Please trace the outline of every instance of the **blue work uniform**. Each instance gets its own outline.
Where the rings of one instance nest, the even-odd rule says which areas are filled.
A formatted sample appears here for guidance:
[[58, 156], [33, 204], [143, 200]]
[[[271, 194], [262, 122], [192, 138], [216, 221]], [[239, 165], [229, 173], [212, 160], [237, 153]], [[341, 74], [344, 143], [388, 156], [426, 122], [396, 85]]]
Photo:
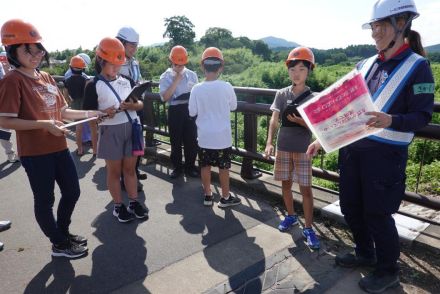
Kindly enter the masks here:
[[[377, 258], [377, 270], [395, 274], [399, 269], [397, 263], [400, 254], [399, 237], [392, 214], [397, 212], [405, 192], [406, 166], [408, 155], [408, 145], [376, 140], [369, 137], [353, 143], [343, 148], [339, 152], [340, 186], [340, 202], [342, 213], [352, 232], [356, 247], [356, 255], [368, 258]], [[434, 79], [428, 61], [424, 59], [417, 66], [401, 89], [397, 98], [386, 112], [392, 115], [390, 130], [402, 132], [413, 132], [427, 125], [431, 119], [432, 115], [434, 99]], [[384, 61], [379, 58], [375, 61], [368, 74], [366, 81], [372, 96], [399, 65], [413, 52], [406, 44], [389, 59]]]

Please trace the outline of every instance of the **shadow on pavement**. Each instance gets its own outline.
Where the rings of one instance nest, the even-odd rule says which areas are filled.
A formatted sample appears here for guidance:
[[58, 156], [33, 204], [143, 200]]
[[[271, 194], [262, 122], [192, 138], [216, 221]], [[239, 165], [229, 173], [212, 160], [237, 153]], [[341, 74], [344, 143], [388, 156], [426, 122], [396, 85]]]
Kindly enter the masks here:
[[11, 163], [7, 161], [6, 161], [0, 164], [0, 179], [7, 177], [9, 175], [21, 167], [21, 166], [20, 162]]
[[[144, 240], [135, 233], [141, 221], [135, 220], [129, 223], [123, 224], [118, 222], [112, 214], [113, 206], [112, 201], [106, 206], [106, 210], [102, 213], [92, 222], [92, 226], [95, 230], [94, 234], [101, 243], [91, 252], [92, 264], [91, 276], [83, 275], [76, 277], [71, 289], [69, 293], [108, 293], [123, 286], [146, 277], [148, 273], [148, 269], [146, 265], [147, 250]], [[148, 289], [143, 289], [138, 293], [149, 293]]]
[[69, 288], [73, 285], [75, 278], [75, 272], [72, 265], [70, 260], [53, 258], [52, 261], [45, 265], [41, 271], [31, 280], [24, 291], [25, 294], [44, 293], [68, 293]]
[[[71, 151], [71, 155], [75, 164], [78, 176], [79, 180], [80, 179], [84, 178], [93, 167], [95, 165], [96, 157], [88, 155], [84, 155], [80, 157], [76, 155], [76, 151]], [[91, 157], [87, 160], [84, 160], [89, 157]]]
[[[92, 267], [90, 276], [84, 275], [75, 276], [75, 272], [70, 260], [62, 259], [54, 259], [43, 268], [31, 281], [26, 288], [25, 293], [70, 293], [74, 294], [93, 293], [108, 293], [119, 288], [136, 281], [145, 279], [148, 274], [148, 269], [146, 265], [147, 251], [146, 245], [144, 240], [136, 234], [137, 227], [143, 221], [135, 220], [126, 224], [119, 223], [112, 214], [113, 204], [109, 203], [106, 207], [106, 211], [102, 213], [92, 222], [92, 226], [95, 230], [94, 234], [101, 243], [88, 255], [92, 260]], [[144, 287], [142, 288], [137, 288], [138, 293], [151, 293]], [[141, 194], [140, 201], [146, 199]]]
[[99, 191], [104, 191], [108, 190], [107, 186], [106, 175], [106, 168], [104, 167], [100, 167], [94, 174], [92, 178], [92, 182], [96, 184], [96, 189]]
[[[191, 179], [190, 182], [196, 181], [200, 184], [196, 185], [185, 182], [183, 178], [174, 180], [172, 192], [173, 202], [167, 204], [165, 208], [167, 213], [181, 215], [180, 223], [187, 233], [201, 235], [202, 239], [201, 243], [206, 247], [203, 250], [204, 255], [210, 267], [214, 270], [223, 274], [229, 278], [229, 282], [228, 289], [236, 289], [242, 286], [251, 278], [265, 270], [264, 251], [259, 245], [255, 244], [255, 238], [248, 236], [245, 228], [242, 223], [237, 217], [238, 213], [260, 221], [264, 221], [273, 216], [268, 216], [249, 207], [244, 205], [240, 205], [232, 208], [220, 209], [216, 212], [216, 207], [207, 207], [203, 205], [203, 190], [201, 189], [200, 179]], [[240, 258], [241, 255], [250, 255], [254, 257], [255, 263], [248, 268], [241, 263]], [[219, 243], [228, 239], [235, 236], [234, 243], [238, 247], [230, 248], [224, 248]], [[260, 293], [262, 289], [262, 285], [260, 279], [252, 284], [252, 289], [249, 293]], [[214, 191], [214, 205], [216, 206], [220, 198], [218, 191]], [[243, 202], [247, 201], [246, 197], [240, 196]], [[186, 193], [181, 192], [186, 189]]]

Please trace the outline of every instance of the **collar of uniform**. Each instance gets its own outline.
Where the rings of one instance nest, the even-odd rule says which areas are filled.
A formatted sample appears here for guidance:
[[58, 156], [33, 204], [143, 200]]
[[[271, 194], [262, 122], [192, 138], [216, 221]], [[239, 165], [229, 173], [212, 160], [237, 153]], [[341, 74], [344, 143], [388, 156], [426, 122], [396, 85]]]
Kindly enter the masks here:
[[[401, 59], [409, 54], [409, 50], [407, 50], [411, 47], [406, 43], [402, 45], [389, 59], [397, 59], [397, 60]], [[378, 57], [379, 60], [383, 62], [384, 60], [385, 62], [385, 57], [383, 52], [381, 52]]]

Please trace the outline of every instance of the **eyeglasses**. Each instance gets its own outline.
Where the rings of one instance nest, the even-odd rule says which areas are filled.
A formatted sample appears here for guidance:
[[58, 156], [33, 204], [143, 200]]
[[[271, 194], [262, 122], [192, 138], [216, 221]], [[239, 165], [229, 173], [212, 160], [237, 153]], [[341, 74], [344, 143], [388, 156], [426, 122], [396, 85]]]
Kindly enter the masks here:
[[171, 64], [175, 67], [183, 67], [186, 65], [173, 64], [175, 63]]
[[46, 51], [44, 50], [38, 50], [32, 51], [29, 49], [25, 49], [25, 52], [35, 58], [40, 57], [44, 57], [46, 55]]

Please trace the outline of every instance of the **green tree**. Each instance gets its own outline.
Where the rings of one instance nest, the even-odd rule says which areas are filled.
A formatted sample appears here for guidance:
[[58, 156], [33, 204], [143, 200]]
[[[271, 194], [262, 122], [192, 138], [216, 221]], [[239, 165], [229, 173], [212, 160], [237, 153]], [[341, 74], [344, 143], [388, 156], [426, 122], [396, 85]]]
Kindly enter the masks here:
[[185, 16], [174, 16], [169, 18], [165, 18], [165, 25], [166, 29], [163, 35], [164, 39], [166, 37], [170, 39], [170, 46], [181, 45], [187, 48], [191, 48], [194, 43], [195, 34], [194, 29], [193, 31], [194, 26], [190, 20]]
[[260, 40], [256, 40], [258, 41], [254, 41], [253, 53], [262, 57], [264, 61], [269, 61], [271, 58], [271, 51], [266, 43]]
[[210, 28], [206, 31], [204, 36], [200, 39], [200, 43], [206, 47], [215, 47], [227, 49], [225, 48], [231, 48], [232, 42], [234, 39], [232, 35], [232, 32], [226, 29], [217, 27], [214, 27]]

